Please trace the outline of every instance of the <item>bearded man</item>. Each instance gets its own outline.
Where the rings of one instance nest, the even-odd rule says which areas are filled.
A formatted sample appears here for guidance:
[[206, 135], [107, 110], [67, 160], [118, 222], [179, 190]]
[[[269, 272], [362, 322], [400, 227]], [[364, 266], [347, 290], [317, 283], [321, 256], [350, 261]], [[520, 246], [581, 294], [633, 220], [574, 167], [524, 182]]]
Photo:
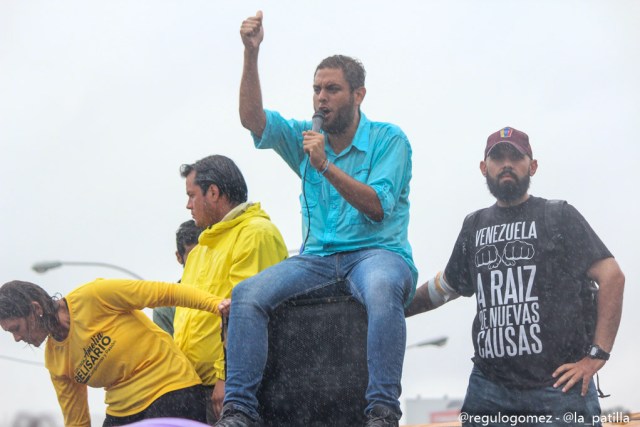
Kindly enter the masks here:
[[474, 362], [461, 415], [463, 426], [552, 425], [599, 425], [600, 405], [593, 377], [609, 358], [621, 317], [624, 277], [617, 262], [580, 213], [565, 201], [552, 201], [528, 195], [530, 177], [536, 173], [539, 165], [533, 157], [528, 135], [513, 128], [507, 127], [489, 135], [480, 169], [496, 202], [493, 206], [475, 212], [467, 216], [443, 275], [439, 273], [417, 290], [416, 296], [406, 311], [407, 316], [430, 310], [460, 296], [477, 296], [477, 314], [473, 324]]

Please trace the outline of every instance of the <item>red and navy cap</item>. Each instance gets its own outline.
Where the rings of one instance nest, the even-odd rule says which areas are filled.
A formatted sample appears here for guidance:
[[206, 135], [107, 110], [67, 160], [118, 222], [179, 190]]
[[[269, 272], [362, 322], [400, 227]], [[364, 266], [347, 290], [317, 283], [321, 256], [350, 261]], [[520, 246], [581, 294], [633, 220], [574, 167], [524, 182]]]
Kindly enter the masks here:
[[527, 134], [511, 127], [506, 127], [488, 136], [485, 152], [485, 160], [495, 146], [501, 143], [508, 143], [519, 151], [522, 155], [528, 155], [532, 160], [532, 150], [529, 142], [529, 138]]

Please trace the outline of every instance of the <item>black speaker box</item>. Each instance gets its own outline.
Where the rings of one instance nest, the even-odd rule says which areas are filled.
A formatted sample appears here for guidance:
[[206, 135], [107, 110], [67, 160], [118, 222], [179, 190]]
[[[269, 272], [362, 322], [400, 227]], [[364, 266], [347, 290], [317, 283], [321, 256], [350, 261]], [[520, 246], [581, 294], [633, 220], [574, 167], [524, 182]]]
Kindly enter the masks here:
[[350, 296], [291, 300], [277, 308], [272, 315], [269, 327], [269, 350], [268, 359], [258, 396], [260, 413], [265, 426], [277, 427], [326, 426], [358, 426], [364, 423], [365, 396], [368, 380], [366, 349], [367, 335], [367, 320], [365, 308]]

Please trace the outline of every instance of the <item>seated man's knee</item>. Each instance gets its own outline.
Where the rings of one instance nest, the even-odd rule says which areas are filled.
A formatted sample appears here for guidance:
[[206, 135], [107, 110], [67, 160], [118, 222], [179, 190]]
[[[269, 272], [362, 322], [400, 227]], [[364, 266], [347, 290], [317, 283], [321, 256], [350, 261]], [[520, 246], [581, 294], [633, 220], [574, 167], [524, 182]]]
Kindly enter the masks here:
[[400, 296], [404, 296], [407, 290], [411, 288], [413, 283], [411, 274], [406, 265], [401, 264], [399, 265], [387, 266], [381, 265], [370, 268], [366, 276], [362, 278], [367, 282], [364, 285], [376, 295]]
[[368, 307], [368, 312], [372, 309], [384, 311], [389, 308], [398, 306], [402, 308], [410, 292], [410, 285], [405, 284], [402, 279], [391, 277], [387, 280], [375, 280], [369, 281], [358, 287], [358, 292], [362, 297], [364, 305]]
[[255, 284], [251, 277], [239, 283], [233, 288], [232, 293], [231, 299], [233, 305], [234, 301], [236, 304], [241, 302], [244, 303], [251, 301], [256, 301], [257, 293], [259, 289], [259, 285]]

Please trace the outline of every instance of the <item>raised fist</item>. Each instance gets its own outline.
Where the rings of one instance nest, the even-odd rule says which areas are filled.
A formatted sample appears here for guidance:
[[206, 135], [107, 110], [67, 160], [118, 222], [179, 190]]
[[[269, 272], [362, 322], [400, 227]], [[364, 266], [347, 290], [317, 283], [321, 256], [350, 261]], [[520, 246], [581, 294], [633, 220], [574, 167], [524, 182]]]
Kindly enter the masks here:
[[257, 11], [256, 16], [249, 17], [242, 22], [240, 32], [243, 43], [246, 49], [252, 50], [257, 49], [263, 40], [264, 36], [264, 30], [262, 24], [263, 15], [262, 11]]

